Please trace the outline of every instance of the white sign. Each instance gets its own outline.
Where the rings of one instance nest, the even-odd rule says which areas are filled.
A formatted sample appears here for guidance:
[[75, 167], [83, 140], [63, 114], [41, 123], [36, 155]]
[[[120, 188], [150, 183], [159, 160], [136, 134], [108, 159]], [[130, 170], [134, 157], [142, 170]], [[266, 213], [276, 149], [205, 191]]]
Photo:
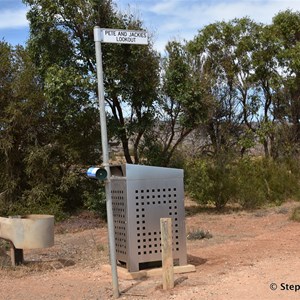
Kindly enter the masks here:
[[148, 33], [145, 31], [128, 30], [112, 29], [102, 28], [100, 32], [100, 41], [104, 43], [109, 43], [130, 44], [136, 44], [147, 45], [148, 43]]

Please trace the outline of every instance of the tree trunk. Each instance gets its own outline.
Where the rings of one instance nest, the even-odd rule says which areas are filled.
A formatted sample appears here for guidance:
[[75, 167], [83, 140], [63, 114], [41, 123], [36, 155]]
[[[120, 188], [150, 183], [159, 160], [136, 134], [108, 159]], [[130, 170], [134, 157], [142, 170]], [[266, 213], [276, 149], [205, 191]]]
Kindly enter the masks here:
[[128, 138], [124, 138], [123, 140], [122, 138], [122, 144], [125, 158], [127, 163], [132, 164], [133, 164], [132, 157], [131, 159], [129, 148]]
[[263, 143], [265, 157], [267, 158], [271, 157], [270, 156], [268, 144], [268, 142], [266, 138], [264, 138]]

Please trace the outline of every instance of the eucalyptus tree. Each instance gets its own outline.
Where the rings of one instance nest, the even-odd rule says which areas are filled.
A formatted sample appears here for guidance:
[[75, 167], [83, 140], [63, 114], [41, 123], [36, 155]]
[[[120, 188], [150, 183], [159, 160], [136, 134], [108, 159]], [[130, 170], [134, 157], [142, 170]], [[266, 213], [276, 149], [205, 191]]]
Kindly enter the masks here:
[[274, 103], [280, 84], [280, 77], [277, 58], [278, 48], [272, 27], [256, 23], [248, 18], [242, 18], [226, 22], [217, 22], [204, 27], [189, 45], [189, 49], [193, 55], [198, 56], [202, 65], [202, 78], [210, 78], [209, 86], [211, 86], [211, 94], [215, 103], [215, 112], [207, 125], [207, 129], [212, 141], [213, 148], [217, 151], [220, 147], [227, 151], [228, 149], [239, 148], [242, 153], [253, 146], [259, 141], [263, 145], [265, 156], [270, 156], [270, 146], [274, 140], [275, 117], [274, 112]]
[[193, 64], [191, 57], [184, 44], [176, 41], [170, 41], [166, 46], [166, 54], [161, 60], [161, 77], [160, 96], [156, 112], [156, 124], [152, 130], [145, 135], [143, 146], [148, 162], [157, 165], [169, 165], [172, 157], [177, 148], [181, 145], [186, 138], [206, 117], [208, 107], [203, 96], [203, 92], [198, 75]]
[[274, 159], [277, 155], [278, 139], [277, 129], [278, 115], [278, 109], [281, 105], [278, 97], [281, 89], [282, 80], [279, 67], [278, 58], [279, 49], [276, 35], [272, 27], [272, 26], [267, 25], [265, 26], [260, 26], [258, 33], [258, 39], [254, 49], [252, 58], [253, 68], [253, 72], [252, 79], [253, 85], [257, 92], [258, 104], [257, 114], [259, 117], [257, 124], [258, 124], [256, 131], [257, 136], [264, 148], [264, 152], [266, 157], [272, 156]]
[[288, 151], [291, 154], [299, 153], [300, 137], [300, 61], [299, 57], [300, 45], [300, 12], [296, 11], [286, 10], [276, 15], [273, 19], [272, 27], [279, 50], [276, 57], [278, 61], [281, 79], [281, 86], [280, 93], [278, 93], [276, 110], [275, 112], [278, 119], [281, 123], [284, 129], [281, 131], [281, 135], [286, 138], [281, 140], [281, 144], [285, 144], [284, 152]]
[[[93, 114], [89, 120], [91, 130], [98, 126], [92, 110], [97, 106], [96, 96], [95, 59], [93, 35], [93, 27], [97, 25], [103, 28], [138, 29], [143, 29], [141, 21], [131, 14], [123, 14], [117, 11], [117, 8], [111, 0], [53, 0], [23, 0], [29, 7], [28, 18], [30, 22], [30, 35], [28, 46], [45, 82], [45, 87], [49, 100], [56, 108], [58, 123], [66, 121], [64, 117], [68, 116], [69, 124], [76, 124], [79, 119], [89, 118], [85, 114], [86, 112]], [[153, 104], [157, 97], [157, 91], [159, 58], [151, 43], [147, 46], [107, 44], [102, 46], [103, 56], [103, 65], [105, 76], [105, 99], [109, 108], [110, 132], [114, 137], [121, 141], [126, 161], [130, 163], [139, 161], [139, 145], [145, 131], [152, 126], [154, 111]], [[130, 151], [130, 142], [134, 147], [134, 161], [132, 157]], [[74, 128], [74, 134], [70, 140], [74, 141], [77, 128]], [[58, 110], [64, 107], [68, 112]], [[65, 131], [61, 126], [57, 126], [62, 129], [62, 135]], [[84, 142], [80, 142], [78, 146], [82, 146]], [[56, 95], [61, 95], [59, 100]]]
[[[83, 176], [78, 176], [75, 161], [78, 160], [79, 164], [90, 163], [97, 153], [83, 142], [95, 141], [95, 130], [91, 130], [89, 120], [93, 118], [93, 111], [87, 110], [84, 115], [87, 119], [78, 115], [80, 110], [74, 105], [61, 101], [66, 90], [72, 89], [72, 84], [76, 84], [75, 75], [73, 83], [60, 81], [64, 83], [63, 88], [59, 89], [54, 88], [47, 80], [43, 80], [31, 58], [28, 49], [20, 46], [13, 47], [4, 42], [0, 42], [0, 49], [1, 60], [0, 65], [0, 154], [0, 214], [52, 213], [61, 218], [64, 211], [76, 208], [83, 204], [83, 193], [87, 194], [94, 191], [95, 187], [90, 181], [85, 180]], [[60, 69], [56, 75], [58, 82], [63, 75]], [[52, 93], [51, 101], [48, 99]], [[76, 123], [72, 122], [76, 119]]]
[[1, 58], [0, 63], [0, 139], [0, 212], [5, 214], [9, 212], [14, 204], [20, 200], [24, 191], [29, 188], [29, 177], [26, 171], [26, 160], [30, 148], [44, 139], [44, 127], [45, 123], [42, 114], [44, 106], [44, 97], [34, 65], [31, 61], [27, 51], [22, 46], [13, 47], [7, 43], [2, 41], [0, 44], [0, 54]]
[[[241, 120], [241, 116], [238, 110], [239, 103], [238, 98], [239, 94], [238, 85], [240, 67], [236, 53], [237, 45], [236, 37], [238, 36], [235, 21], [231, 22], [218, 22], [205, 26], [192, 41], [188, 45], [190, 53], [194, 56], [195, 61], [198, 61], [198, 69], [202, 84], [206, 89], [206, 93], [209, 98], [212, 105], [209, 116], [205, 124], [206, 131], [210, 139], [213, 154], [217, 155], [226, 152], [230, 152], [237, 144], [240, 131]], [[243, 92], [247, 95], [247, 90]]]

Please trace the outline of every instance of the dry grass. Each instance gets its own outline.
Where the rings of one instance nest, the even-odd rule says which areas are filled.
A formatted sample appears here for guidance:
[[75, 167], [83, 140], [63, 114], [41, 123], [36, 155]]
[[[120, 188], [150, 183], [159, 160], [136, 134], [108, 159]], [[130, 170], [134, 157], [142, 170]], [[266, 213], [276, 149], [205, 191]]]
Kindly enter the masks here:
[[292, 212], [291, 218], [290, 219], [297, 222], [300, 222], [300, 206], [295, 208], [294, 208]]
[[201, 229], [197, 229], [192, 231], [187, 234], [187, 239], [190, 240], [196, 240], [205, 239], [209, 239], [213, 237], [211, 233], [208, 232], [210, 231], [206, 231]]

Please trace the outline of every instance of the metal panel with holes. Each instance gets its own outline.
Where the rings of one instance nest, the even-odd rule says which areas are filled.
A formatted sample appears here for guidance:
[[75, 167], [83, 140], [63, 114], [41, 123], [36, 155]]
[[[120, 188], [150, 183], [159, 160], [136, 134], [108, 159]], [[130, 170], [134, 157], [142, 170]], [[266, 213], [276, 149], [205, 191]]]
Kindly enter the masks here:
[[161, 262], [161, 257], [160, 218], [172, 217], [173, 235], [173, 254], [174, 262], [179, 265], [187, 265], [185, 222], [183, 179], [183, 170], [177, 169], [155, 167], [125, 164], [120, 166], [112, 166], [111, 171], [112, 199], [114, 219], [117, 260], [126, 264], [127, 269], [131, 272], [139, 271], [142, 264], [153, 262]]

